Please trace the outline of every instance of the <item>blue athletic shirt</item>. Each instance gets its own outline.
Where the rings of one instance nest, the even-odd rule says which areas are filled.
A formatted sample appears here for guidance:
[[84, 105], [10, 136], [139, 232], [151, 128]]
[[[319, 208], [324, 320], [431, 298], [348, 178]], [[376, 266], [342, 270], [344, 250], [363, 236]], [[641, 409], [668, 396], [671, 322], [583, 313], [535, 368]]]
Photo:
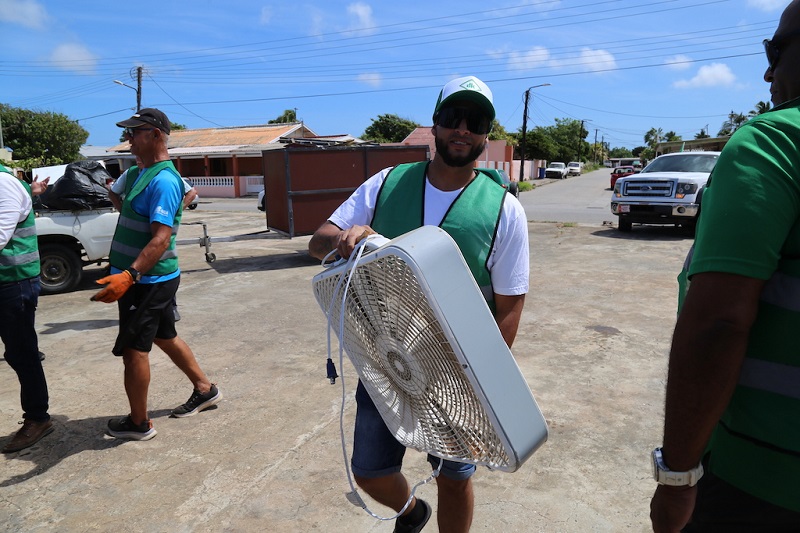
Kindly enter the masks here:
[[[133, 198], [132, 207], [139, 214], [149, 213], [149, 218], [151, 223], [155, 222], [172, 227], [174, 218], [177, 211], [182, 205], [184, 193], [182, 186], [171, 172], [163, 170], [153, 178], [145, 189], [140, 194]], [[165, 275], [143, 275], [139, 283], [150, 284], [164, 282], [181, 275], [179, 267], [175, 272]], [[110, 271], [113, 275], [122, 271], [112, 266]], [[136, 178], [137, 181], [147, 169], [143, 167]]]

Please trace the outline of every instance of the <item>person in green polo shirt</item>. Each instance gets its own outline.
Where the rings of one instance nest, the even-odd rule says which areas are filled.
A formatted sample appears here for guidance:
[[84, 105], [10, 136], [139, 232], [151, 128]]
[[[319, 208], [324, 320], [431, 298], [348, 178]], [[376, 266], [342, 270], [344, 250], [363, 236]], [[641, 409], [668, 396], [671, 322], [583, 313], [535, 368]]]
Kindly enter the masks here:
[[[332, 249], [349, 258], [359, 238], [375, 231], [389, 239], [425, 225], [436, 225], [447, 231], [459, 247], [492, 312], [506, 343], [511, 346], [515, 338], [527, 291], [530, 259], [526, 215], [520, 203], [505, 187], [498, 172], [475, 168], [475, 162], [484, 151], [495, 112], [491, 90], [479, 78], [468, 76], [450, 81], [440, 91], [433, 115], [436, 152], [432, 160], [401, 165], [381, 171], [358, 188], [315, 233], [309, 243], [309, 253], [322, 260]], [[375, 500], [399, 512], [411, 496], [409, 486], [400, 470], [405, 449], [387, 428], [363, 385], [359, 383], [356, 393], [357, 409], [353, 452], [351, 463], [357, 484]], [[471, 477], [475, 471], [474, 465], [445, 460], [438, 478], [438, 523], [440, 532], [468, 531], [473, 520], [474, 500]], [[414, 497], [405, 512], [395, 522], [395, 533], [414, 533], [422, 530], [432, 514], [431, 507], [423, 500]], [[428, 460], [436, 468], [439, 464], [439, 459], [429, 455]]]
[[49, 406], [48, 388], [38, 348], [38, 340], [34, 325], [40, 287], [40, 263], [32, 200], [32, 195], [39, 195], [46, 189], [48, 180], [35, 181], [29, 185], [13, 175], [9, 169], [0, 164], [0, 334], [5, 348], [4, 359], [16, 372], [20, 385], [21, 406], [23, 411], [23, 425], [2, 449], [3, 453], [11, 453], [30, 447], [55, 429], [48, 412]]
[[800, 67], [800, 0], [793, 0], [784, 11], [773, 38], [763, 41], [769, 65], [763, 77], [769, 84], [775, 108], [752, 119], [737, 130], [723, 150], [708, 182], [693, 250], [685, 270], [689, 284], [675, 328], [669, 362], [663, 446], [653, 452], [654, 475], [659, 484], [651, 503], [651, 518], [655, 532], [687, 531], [763, 532], [800, 531]]

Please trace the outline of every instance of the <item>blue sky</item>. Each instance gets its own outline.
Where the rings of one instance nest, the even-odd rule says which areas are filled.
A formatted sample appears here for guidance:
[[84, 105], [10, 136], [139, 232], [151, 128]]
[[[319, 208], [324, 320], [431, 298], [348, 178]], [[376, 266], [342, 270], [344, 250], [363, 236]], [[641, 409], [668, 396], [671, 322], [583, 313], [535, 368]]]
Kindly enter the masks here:
[[143, 66], [142, 106], [160, 108], [174, 121], [193, 128], [263, 124], [291, 108], [316, 134], [359, 134], [380, 114], [393, 113], [428, 126], [439, 88], [451, 78], [476, 74], [493, 89], [498, 120], [508, 131], [518, 131], [522, 123], [524, 92], [531, 86], [550, 83], [532, 90], [528, 127], [553, 125], [555, 118], [585, 119], [590, 141], [603, 139], [612, 146], [641, 146], [644, 133], [653, 126], [691, 138], [704, 127], [714, 136], [730, 111], [747, 112], [771, 97], [763, 76], [766, 65], [761, 41], [773, 35], [786, 0], [501, 0], [493, 2], [409, 0], [260, 2], [249, 0], [141, 0], [137, 2], [0, 0], [0, 50], [0, 102], [13, 106], [64, 113], [90, 131], [89, 145], [116, 144], [120, 131], [113, 124], [128, 117], [135, 107], [136, 91], [113, 83], [115, 79], [134, 87], [136, 66]]

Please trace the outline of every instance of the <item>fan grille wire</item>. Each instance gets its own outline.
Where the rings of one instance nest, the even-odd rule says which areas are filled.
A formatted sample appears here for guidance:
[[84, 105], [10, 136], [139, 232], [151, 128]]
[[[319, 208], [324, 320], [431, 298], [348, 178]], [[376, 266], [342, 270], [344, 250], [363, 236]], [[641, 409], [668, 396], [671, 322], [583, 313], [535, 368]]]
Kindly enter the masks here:
[[[397, 256], [388, 255], [360, 263], [353, 274], [345, 301], [344, 335], [340, 341], [373, 399], [380, 398], [375, 403], [389, 429], [403, 445], [444, 458], [497, 468], [507, 467], [511, 461], [480, 400], [469, 385], [469, 379], [427, 299], [420, 282], [411, 267]], [[339, 276], [330, 276], [315, 286], [319, 301], [342, 301], [343, 283], [335, 293]], [[329, 318], [332, 323], [339, 323], [341, 308], [334, 304]]]

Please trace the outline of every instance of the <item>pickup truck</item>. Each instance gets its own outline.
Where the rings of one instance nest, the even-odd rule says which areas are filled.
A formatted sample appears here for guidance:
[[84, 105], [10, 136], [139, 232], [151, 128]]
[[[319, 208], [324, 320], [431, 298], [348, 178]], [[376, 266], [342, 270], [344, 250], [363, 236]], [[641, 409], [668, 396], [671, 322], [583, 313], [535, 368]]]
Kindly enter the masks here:
[[50, 210], [37, 210], [35, 219], [41, 264], [41, 290], [43, 294], [65, 292], [75, 289], [82, 279], [82, 267], [93, 264], [101, 264], [108, 257], [119, 214], [113, 207], [74, 211]]
[[562, 162], [554, 162], [549, 164], [545, 171], [545, 178], [549, 178], [564, 179], [568, 177], [567, 171], [568, 172], [566, 164]]
[[721, 152], [678, 152], [659, 156], [639, 173], [619, 178], [614, 185], [611, 200], [611, 213], [619, 217], [618, 230], [625, 232], [631, 231], [633, 223], [652, 224], [676, 224], [693, 231], [699, 214], [701, 201], [705, 186]]

